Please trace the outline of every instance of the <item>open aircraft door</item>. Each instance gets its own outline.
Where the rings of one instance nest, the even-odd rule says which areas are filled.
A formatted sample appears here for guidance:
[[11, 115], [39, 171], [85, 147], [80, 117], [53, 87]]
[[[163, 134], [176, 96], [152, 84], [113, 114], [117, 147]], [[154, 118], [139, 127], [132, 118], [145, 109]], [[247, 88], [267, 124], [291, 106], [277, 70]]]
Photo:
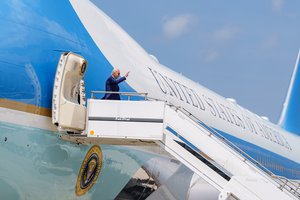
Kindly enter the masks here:
[[81, 56], [72, 52], [69, 52], [61, 54], [57, 68], [54, 82], [52, 104], [52, 121], [61, 131], [74, 132], [80, 132], [85, 130], [86, 110], [86, 106], [85, 91], [83, 78], [87, 68], [87, 63], [85, 59]]

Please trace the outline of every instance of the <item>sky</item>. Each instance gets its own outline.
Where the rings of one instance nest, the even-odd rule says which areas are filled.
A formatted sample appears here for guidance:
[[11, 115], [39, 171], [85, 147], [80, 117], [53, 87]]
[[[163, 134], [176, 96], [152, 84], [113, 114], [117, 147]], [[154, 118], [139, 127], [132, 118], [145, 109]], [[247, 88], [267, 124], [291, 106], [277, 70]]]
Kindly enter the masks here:
[[197, 82], [203, 86], [227, 98], [233, 98], [242, 106], [259, 115], [266, 116], [274, 123], [278, 122], [300, 46], [300, 0], [255, 0], [249, 1], [227, 0], [191, 0], [187, 1], [177, 0], [156, 0], [152, 1], [138, 0], [92, 0], [96, 5], [115, 21], [149, 53], [155, 55], [160, 63], [176, 71]]

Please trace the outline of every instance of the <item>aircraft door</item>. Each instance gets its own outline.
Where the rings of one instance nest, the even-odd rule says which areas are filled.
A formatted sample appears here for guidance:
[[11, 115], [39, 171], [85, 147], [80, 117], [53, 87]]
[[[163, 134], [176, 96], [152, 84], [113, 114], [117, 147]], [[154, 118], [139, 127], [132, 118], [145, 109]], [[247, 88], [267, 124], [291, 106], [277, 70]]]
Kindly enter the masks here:
[[58, 64], [54, 82], [52, 104], [52, 122], [59, 127], [59, 129], [63, 131], [78, 132], [85, 130], [86, 110], [85, 101], [86, 103], [85, 95], [84, 82], [83, 78], [87, 68], [87, 63], [85, 59], [81, 56], [71, 52], [63, 53], [60, 58]]

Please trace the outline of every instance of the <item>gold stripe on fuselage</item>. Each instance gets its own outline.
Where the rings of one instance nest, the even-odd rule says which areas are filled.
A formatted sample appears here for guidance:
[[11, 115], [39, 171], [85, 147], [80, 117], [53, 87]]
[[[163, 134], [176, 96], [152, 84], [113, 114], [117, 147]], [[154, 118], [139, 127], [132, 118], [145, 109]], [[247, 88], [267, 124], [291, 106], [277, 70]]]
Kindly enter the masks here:
[[50, 117], [52, 116], [51, 109], [33, 105], [20, 102], [6, 99], [2, 98], [0, 98], [0, 107], [11, 109], [24, 112], [40, 115], [48, 117]]

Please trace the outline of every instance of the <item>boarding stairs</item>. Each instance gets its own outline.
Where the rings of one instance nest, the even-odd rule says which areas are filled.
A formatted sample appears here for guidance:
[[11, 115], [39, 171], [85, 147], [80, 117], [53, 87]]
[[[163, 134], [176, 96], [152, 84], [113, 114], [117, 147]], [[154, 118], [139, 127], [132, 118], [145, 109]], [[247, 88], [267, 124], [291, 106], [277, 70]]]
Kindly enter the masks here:
[[270, 172], [238, 148], [224, 138], [211, 128], [202, 123], [188, 111], [162, 101], [124, 101], [117, 101], [93, 99], [88, 99], [86, 123], [87, 128], [83, 134], [68, 135], [63, 138], [69, 138], [77, 141], [77, 143], [90, 143], [120, 145], [150, 145], [157, 144], [213, 186], [220, 191], [219, 199], [247, 199], [251, 200], [274, 199], [300, 199], [299, 187], [286, 180], [278, 179]]
[[300, 189], [298, 185], [282, 177], [277, 177], [237, 147], [221, 136], [213, 129], [206, 125], [186, 110], [175, 106], [167, 102], [149, 98], [146, 94], [125, 93], [130, 97], [143, 95], [144, 99], [140, 97], [125, 101], [100, 100], [95, 97], [96, 92], [92, 92], [91, 98], [85, 107], [85, 97], [80, 94], [80, 83], [83, 79], [87, 64], [83, 58], [73, 53], [66, 53], [61, 55], [54, 82], [52, 107], [53, 113], [53, 124], [57, 125], [59, 131], [65, 133], [60, 135], [62, 139], [82, 144], [140, 145], [158, 145], [220, 191], [219, 200], [225, 200], [232, 199], [261, 200], [278, 199], [283, 200], [300, 199]]

